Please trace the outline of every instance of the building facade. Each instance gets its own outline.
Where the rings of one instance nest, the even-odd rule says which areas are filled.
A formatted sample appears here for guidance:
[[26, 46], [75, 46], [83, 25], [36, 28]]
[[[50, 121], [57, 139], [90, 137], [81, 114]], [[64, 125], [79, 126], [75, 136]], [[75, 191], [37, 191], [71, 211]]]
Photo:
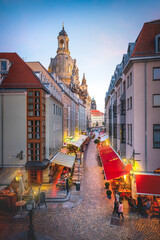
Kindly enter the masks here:
[[95, 126], [99, 127], [97, 126], [103, 126], [104, 118], [104, 114], [98, 110], [91, 110], [91, 127], [97, 127]]
[[[0, 53], [1, 76], [0, 91], [0, 124], [1, 134], [0, 150], [1, 154], [0, 159], [0, 166], [3, 168], [10, 167], [18, 167], [24, 169], [27, 176], [26, 181], [30, 184], [40, 184], [44, 182], [48, 182], [48, 174], [49, 160], [52, 155], [62, 147], [62, 105], [60, 93], [55, 91], [54, 87], [48, 84], [49, 82], [46, 76], [42, 75], [40, 71], [34, 73], [32, 69], [15, 53]], [[5, 68], [2, 68], [2, 63], [6, 63]]]
[[[83, 74], [83, 77], [82, 82], [80, 85], [79, 76], [79, 70], [76, 63], [76, 59], [72, 59], [70, 55], [69, 46], [69, 39], [67, 34], [63, 26], [61, 31], [60, 32], [58, 38], [57, 36], [58, 41], [58, 45], [57, 54], [55, 57], [50, 59], [50, 63], [48, 69], [48, 71], [54, 75], [55, 76], [56, 75], [62, 81], [61, 85], [65, 84], [68, 87], [69, 91], [76, 94], [78, 98], [82, 100], [85, 106], [86, 110], [86, 124], [87, 128], [89, 128], [91, 124], [91, 111], [90, 113], [91, 107], [91, 99], [88, 92], [88, 87], [86, 81], [85, 74]], [[74, 106], [72, 103], [72, 110], [74, 113]], [[71, 109], [68, 110], [71, 111]]]
[[160, 110], [159, 112], [160, 104], [160, 20], [145, 23], [140, 33], [135, 42], [129, 43], [127, 53], [123, 55], [122, 62], [117, 65], [113, 76], [112, 77], [108, 91], [106, 94], [105, 103], [105, 115], [106, 129], [109, 134], [110, 142], [116, 151], [120, 154], [122, 158], [132, 162], [134, 171], [147, 172], [156, 172], [160, 167], [160, 162], [159, 158], [160, 150]]

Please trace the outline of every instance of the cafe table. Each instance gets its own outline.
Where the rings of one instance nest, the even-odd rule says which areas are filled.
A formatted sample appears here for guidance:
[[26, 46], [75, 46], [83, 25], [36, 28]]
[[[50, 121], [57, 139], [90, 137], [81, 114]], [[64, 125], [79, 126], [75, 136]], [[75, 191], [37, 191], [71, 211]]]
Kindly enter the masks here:
[[24, 206], [26, 203], [26, 201], [22, 200], [20, 201], [18, 201], [14, 204], [18, 207], [21, 206]]

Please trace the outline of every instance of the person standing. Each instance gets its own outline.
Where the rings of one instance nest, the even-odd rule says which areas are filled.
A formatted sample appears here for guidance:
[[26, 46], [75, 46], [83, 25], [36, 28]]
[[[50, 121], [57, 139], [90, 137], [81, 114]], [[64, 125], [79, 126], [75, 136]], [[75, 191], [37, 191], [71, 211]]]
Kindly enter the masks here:
[[141, 214], [142, 212], [143, 206], [142, 199], [140, 195], [138, 195], [137, 199], [138, 213]]
[[117, 214], [118, 212], [118, 202], [116, 198], [115, 197], [114, 205], [113, 214], [116, 212]]
[[66, 182], [66, 184], [67, 196], [69, 192], [69, 179], [67, 177]]
[[124, 220], [123, 211], [123, 206], [122, 201], [120, 201], [118, 209], [118, 218], [120, 218], [120, 214], [122, 216], [122, 220]]

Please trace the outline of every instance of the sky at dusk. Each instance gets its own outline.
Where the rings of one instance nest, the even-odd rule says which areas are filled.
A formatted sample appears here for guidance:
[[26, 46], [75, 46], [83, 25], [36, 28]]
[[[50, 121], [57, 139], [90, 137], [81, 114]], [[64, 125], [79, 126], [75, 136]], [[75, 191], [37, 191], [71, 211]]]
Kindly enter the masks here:
[[90, 96], [95, 98], [98, 110], [104, 112], [104, 102], [105, 94], [108, 88], [112, 74], [113, 75], [116, 65], [120, 63], [122, 59], [122, 55], [127, 52], [128, 43], [135, 41], [144, 23], [151, 20], [160, 19], [160, 0], [152, 0], [130, 1], [122, 0], [120, 1], [114, 0], [109, 1], [107, 0], [50, 0], [0, 0], [0, 52], [16, 52], [26, 61], [40, 61], [47, 69], [50, 62], [50, 57], [55, 57], [58, 45], [57, 37], [62, 28], [62, 24], [64, 21], [64, 26], [70, 40], [69, 47], [71, 57], [77, 59], [77, 65], [79, 69], [80, 81], [85, 73]]

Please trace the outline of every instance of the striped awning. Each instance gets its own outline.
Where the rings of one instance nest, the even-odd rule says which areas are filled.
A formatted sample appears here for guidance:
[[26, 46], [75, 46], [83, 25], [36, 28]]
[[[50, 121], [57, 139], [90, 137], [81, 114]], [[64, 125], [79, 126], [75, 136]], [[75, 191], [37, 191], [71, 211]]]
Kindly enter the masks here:
[[74, 164], [75, 160], [75, 156], [66, 154], [59, 152], [58, 154], [51, 159], [51, 163], [53, 163], [64, 166], [70, 168], [72, 168]]
[[18, 167], [19, 168], [15, 167], [4, 167], [0, 172], [0, 186], [3, 185], [8, 185], [6, 186], [10, 185], [13, 180], [19, 171], [21, 169]]
[[105, 146], [99, 147], [99, 152], [103, 168], [106, 180], [110, 180], [125, 175], [129, 173], [132, 167], [131, 164], [124, 165], [124, 164], [117, 153], [108, 145], [109, 146]]
[[80, 147], [88, 137], [89, 136], [84, 135], [80, 135], [78, 140], [76, 142], [74, 139], [70, 141], [67, 142], [67, 144], [77, 146], [75, 147]]
[[109, 138], [108, 134], [106, 134], [100, 137], [100, 142], [102, 142], [106, 140], [106, 139], [110, 139]]
[[137, 190], [137, 194], [152, 195], [160, 196], [160, 174], [146, 173], [135, 173], [136, 181]]

